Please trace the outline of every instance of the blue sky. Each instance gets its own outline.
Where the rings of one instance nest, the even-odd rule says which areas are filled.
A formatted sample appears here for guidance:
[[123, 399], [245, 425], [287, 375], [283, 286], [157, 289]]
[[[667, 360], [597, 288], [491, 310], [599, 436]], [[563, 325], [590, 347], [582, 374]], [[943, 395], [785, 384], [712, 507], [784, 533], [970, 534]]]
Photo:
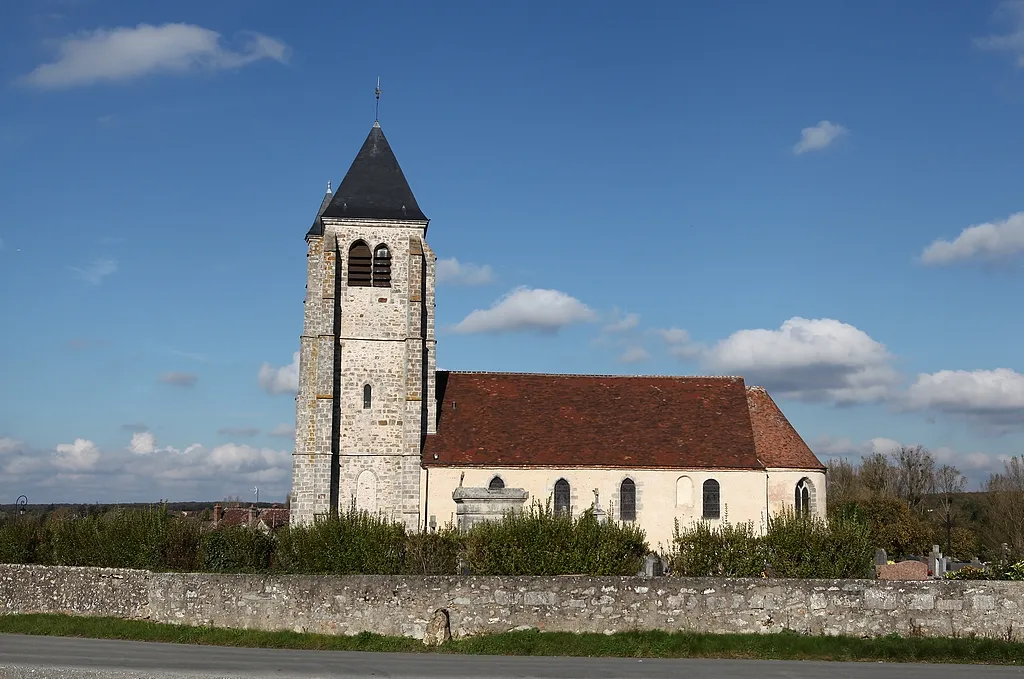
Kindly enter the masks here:
[[582, 373], [735, 374], [767, 387], [818, 455], [857, 455], [901, 443], [925, 445], [978, 480], [1024, 449], [1024, 315], [1019, 311], [1024, 285], [1024, 127], [1024, 2], [929, 2], [511, 3], [279, 3], [265, 0], [181, 1], [162, 6], [108, 0], [32, 0], [5, 6], [0, 27], [0, 288], [0, 379], [6, 394], [0, 415], [0, 503], [26, 492], [33, 501], [216, 499], [262, 487], [261, 498], [283, 499], [288, 487], [294, 404], [292, 356], [298, 346], [305, 272], [304, 237], [328, 181], [339, 182], [373, 122], [374, 79], [382, 77], [381, 123], [431, 224], [428, 237], [439, 258], [439, 368]]

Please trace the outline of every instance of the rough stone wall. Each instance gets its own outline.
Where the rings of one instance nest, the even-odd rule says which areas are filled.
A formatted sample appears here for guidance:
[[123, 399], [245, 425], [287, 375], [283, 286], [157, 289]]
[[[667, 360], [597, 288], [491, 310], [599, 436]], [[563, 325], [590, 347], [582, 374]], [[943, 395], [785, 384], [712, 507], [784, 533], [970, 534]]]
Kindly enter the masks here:
[[342, 634], [365, 632], [421, 637], [434, 609], [445, 608], [450, 612], [452, 632], [456, 637], [528, 628], [555, 631], [611, 632], [644, 629], [722, 633], [772, 633], [787, 630], [808, 634], [874, 636], [894, 633], [905, 636], [976, 636], [1024, 641], [1024, 582], [892, 582], [870, 581], [573, 577], [503, 577], [275, 576], [154, 573], [127, 570], [0, 565], [0, 613], [58, 612], [148, 619], [158, 622]]
[[[339, 394], [334, 395], [340, 407], [338, 500], [341, 510], [351, 506], [381, 512], [417, 529], [420, 523], [420, 452], [426, 424], [424, 393], [433, 393], [433, 373], [424, 369], [429, 365], [428, 345], [433, 339], [433, 299], [432, 276], [427, 286], [424, 240], [425, 224], [363, 220], [329, 220], [324, 221], [327, 232], [337, 240], [338, 259], [340, 326], [338, 345], [341, 354]], [[348, 287], [347, 282], [347, 251], [356, 240], [365, 241], [372, 251], [386, 243], [391, 253], [391, 287]], [[371, 385], [371, 408], [363, 408], [363, 386]]]
[[87, 616], [102, 616], [129, 619], [149, 618], [149, 572], [124, 569], [63, 567], [48, 567], [0, 564], [0, 614], [33, 613], [57, 613]]

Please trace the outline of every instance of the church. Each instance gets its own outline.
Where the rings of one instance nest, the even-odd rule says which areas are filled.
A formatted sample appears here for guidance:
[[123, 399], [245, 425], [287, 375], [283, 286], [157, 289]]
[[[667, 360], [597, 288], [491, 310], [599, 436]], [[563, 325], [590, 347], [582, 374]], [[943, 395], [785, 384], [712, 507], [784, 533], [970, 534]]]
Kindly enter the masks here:
[[652, 548], [669, 545], [674, 525], [698, 521], [764, 524], [768, 516], [786, 510], [825, 515], [825, 469], [763, 387], [746, 385], [739, 376], [627, 376], [438, 371], [436, 365], [435, 312], [435, 255], [426, 241], [428, 223], [380, 126], [376, 121], [336, 191], [328, 190], [306, 236], [308, 269], [300, 352], [290, 522], [300, 525], [336, 511], [363, 510], [395, 518], [414, 530], [432, 530], [451, 522], [463, 529], [538, 501], [573, 516], [592, 507], [600, 516], [641, 525]]

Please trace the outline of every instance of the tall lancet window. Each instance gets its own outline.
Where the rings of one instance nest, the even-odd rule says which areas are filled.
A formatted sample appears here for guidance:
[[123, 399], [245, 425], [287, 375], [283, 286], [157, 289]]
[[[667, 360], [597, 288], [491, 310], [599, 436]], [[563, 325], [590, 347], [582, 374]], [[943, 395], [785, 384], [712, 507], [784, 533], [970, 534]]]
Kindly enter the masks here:
[[806, 516], [811, 513], [811, 499], [810, 484], [807, 478], [800, 480], [796, 486], [795, 491], [795, 498], [796, 514]]
[[373, 287], [391, 287], [391, 254], [387, 245], [381, 244], [375, 250], [373, 256]]
[[356, 241], [350, 248], [348, 256], [348, 276], [347, 280], [349, 286], [355, 286], [366, 287], [371, 285], [372, 256], [368, 245], [362, 241]]
[[369, 409], [372, 404], [372, 388], [370, 384], [365, 384], [363, 388], [363, 409]]
[[621, 521], [636, 521], [636, 487], [635, 482], [628, 478], [622, 481], [620, 485], [620, 495], [619, 504]]
[[570, 512], [571, 498], [571, 491], [570, 484], [564, 478], [558, 480], [554, 486], [554, 508], [556, 515], [568, 515]]

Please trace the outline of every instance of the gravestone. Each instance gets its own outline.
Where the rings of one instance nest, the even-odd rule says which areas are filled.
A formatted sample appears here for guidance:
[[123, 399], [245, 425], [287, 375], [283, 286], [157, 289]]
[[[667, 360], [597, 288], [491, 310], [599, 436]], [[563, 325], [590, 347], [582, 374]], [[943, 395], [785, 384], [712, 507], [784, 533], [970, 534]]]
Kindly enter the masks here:
[[885, 549], [880, 548], [876, 549], [875, 556], [875, 566], [881, 566], [888, 564], [888, 559], [887, 554]]
[[929, 571], [928, 564], [920, 561], [912, 560], [906, 560], [891, 564], [887, 564], [876, 567], [877, 578], [881, 580], [894, 580], [898, 581], [919, 580], [929, 580]]

